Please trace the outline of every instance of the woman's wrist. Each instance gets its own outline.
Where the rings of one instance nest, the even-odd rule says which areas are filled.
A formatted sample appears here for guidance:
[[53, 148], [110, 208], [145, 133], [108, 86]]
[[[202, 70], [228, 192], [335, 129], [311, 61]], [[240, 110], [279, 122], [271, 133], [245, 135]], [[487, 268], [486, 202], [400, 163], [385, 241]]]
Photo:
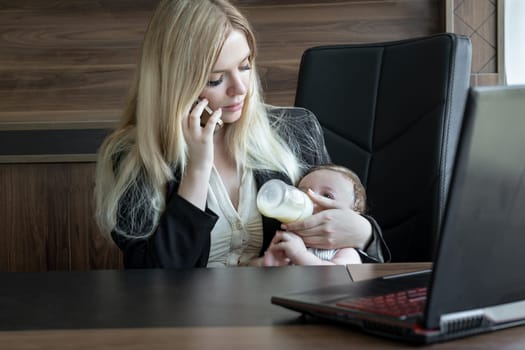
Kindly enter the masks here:
[[209, 168], [205, 167], [196, 167], [188, 166], [183, 176], [182, 176], [178, 191], [179, 195], [196, 206], [204, 210], [206, 202], [209, 180], [211, 173], [211, 165]]

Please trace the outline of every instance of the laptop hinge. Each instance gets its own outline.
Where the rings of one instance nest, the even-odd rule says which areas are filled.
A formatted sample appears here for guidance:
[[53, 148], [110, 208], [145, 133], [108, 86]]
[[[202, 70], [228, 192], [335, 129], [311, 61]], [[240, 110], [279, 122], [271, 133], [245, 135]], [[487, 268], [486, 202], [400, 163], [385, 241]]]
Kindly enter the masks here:
[[521, 320], [525, 320], [525, 300], [513, 302], [484, 308], [453, 313], [442, 315], [440, 319], [440, 327], [443, 332], [450, 333], [465, 331], [487, 325], [502, 324]]
[[489, 319], [493, 323], [501, 324], [499, 323], [511, 322], [525, 319], [525, 300], [513, 302], [490, 307], [484, 308], [484, 312], [487, 319]]

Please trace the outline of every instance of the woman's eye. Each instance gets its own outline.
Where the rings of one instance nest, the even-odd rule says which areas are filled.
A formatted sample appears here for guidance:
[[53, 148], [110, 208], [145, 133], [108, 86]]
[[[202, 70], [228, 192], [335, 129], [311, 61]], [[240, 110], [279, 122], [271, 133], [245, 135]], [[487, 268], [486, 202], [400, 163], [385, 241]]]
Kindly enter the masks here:
[[223, 80], [222, 76], [221, 78], [220, 78], [216, 80], [211, 80], [207, 82], [207, 86], [212, 87], [213, 87], [217, 86], [221, 84]]
[[242, 71], [246, 71], [251, 69], [251, 65], [249, 64], [247, 64], [240, 67], [241, 72]]

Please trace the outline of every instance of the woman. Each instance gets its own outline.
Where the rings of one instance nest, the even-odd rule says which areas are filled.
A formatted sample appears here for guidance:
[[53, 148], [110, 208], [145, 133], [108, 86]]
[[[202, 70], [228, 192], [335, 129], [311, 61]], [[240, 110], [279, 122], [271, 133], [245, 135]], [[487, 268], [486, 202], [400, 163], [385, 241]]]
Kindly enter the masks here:
[[[256, 50], [254, 36], [247, 21], [234, 6], [224, 0], [165, 0], [160, 2], [147, 28], [136, 78], [132, 86], [130, 100], [119, 127], [106, 139], [99, 152], [95, 193], [98, 223], [104, 232], [109, 232], [124, 254], [124, 263], [127, 268], [230, 266], [246, 264], [266, 250], [280, 223], [259, 214], [255, 202], [257, 189], [270, 178], [280, 178], [289, 183], [294, 183], [306, 168], [329, 161], [320, 127], [314, 116], [306, 110], [276, 108], [263, 104], [255, 64]], [[311, 247], [334, 248], [345, 246], [364, 248], [374, 260], [381, 261], [381, 234], [373, 221], [348, 210], [332, 209], [296, 224], [293, 228]], [[208, 106], [214, 111], [209, 119], [200, 121], [203, 111]], [[220, 118], [224, 126], [216, 129]]]

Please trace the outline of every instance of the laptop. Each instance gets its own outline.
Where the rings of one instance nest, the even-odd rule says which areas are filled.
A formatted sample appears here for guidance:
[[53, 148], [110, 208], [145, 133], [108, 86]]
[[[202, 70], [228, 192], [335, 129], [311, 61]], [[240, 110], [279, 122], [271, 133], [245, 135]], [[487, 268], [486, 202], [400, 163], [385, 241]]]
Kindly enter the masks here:
[[371, 334], [417, 343], [433, 343], [525, 324], [525, 274], [522, 269], [525, 241], [525, 86], [498, 86], [471, 88], [469, 92], [457, 155], [438, 248], [432, 271], [423, 271], [337, 285], [314, 290], [293, 292], [272, 296], [272, 303], [305, 314], [346, 323]]

